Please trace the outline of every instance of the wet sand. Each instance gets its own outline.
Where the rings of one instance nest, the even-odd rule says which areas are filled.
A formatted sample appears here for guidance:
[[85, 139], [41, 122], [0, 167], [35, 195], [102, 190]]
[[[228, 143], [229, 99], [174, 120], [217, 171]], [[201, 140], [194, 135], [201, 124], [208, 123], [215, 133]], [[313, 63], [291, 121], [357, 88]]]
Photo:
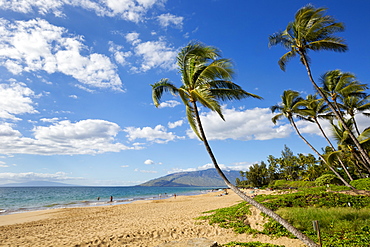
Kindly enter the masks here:
[[[247, 242], [256, 241], [294, 247], [304, 246], [300, 240], [284, 238], [272, 239], [268, 236], [262, 235], [235, 234], [232, 230], [222, 228], [197, 221], [193, 218], [201, 216], [203, 212], [234, 205], [242, 200], [232, 192], [225, 196], [219, 196], [220, 191], [206, 194], [193, 196], [179, 196], [163, 200], [149, 201], [138, 201], [128, 204], [109, 206], [75, 208], [55, 209], [0, 216], [0, 246], [108, 246], [153, 247], [165, 242], [185, 240], [202, 237], [224, 244], [233, 241]], [[262, 220], [257, 210], [252, 210], [253, 214], [248, 219], [252, 226]]]

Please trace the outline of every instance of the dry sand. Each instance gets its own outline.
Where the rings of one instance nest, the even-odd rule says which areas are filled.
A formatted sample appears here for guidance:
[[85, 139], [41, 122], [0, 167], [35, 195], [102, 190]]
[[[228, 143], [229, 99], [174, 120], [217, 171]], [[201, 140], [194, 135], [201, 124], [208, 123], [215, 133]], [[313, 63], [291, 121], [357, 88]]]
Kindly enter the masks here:
[[[299, 247], [304, 246], [300, 240], [284, 238], [272, 239], [268, 236], [262, 235], [255, 236], [244, 234], [236, 234], [231, 230], [209, 225], [205, 223], [200, 223], [194, 219], [206, 211], [231, 206], [242, 200], [232, 192], [225, 196], [218, 196], [220, 191], [207, 194], [192, 196], [180, 196], [163, 200], [151, 201], [139, 201], [128, 204], [110, 206], [77, 208], [57, 209], [0, 216], [0, 246], [108, 246], [153, 247], [165, 242], [185, 240], [201, 237], [216, 241], [220, 244], [236, 241], [244, 242], [257, 241], [282, 245], [289, 247]], [[252, 225], [261, 220], [258, 213], [255, 209], [249, 220]]]

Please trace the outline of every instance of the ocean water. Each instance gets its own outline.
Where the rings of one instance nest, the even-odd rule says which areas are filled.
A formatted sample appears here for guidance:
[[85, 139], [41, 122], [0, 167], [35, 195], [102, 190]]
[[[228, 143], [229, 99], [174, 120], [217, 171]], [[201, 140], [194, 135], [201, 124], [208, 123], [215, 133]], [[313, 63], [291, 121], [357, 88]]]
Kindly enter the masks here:
[[[43, 210], [47, 209], [71, 207], [76, 207], [93, 206], [129, 203], [135, 200], [152, 200], [163, 199], [177, 195], [192, 195], [205, 193], [209, 192], [212, 188], [204, 187], [141, 187], [136, 186], [132, 187], [0, 187], [0, 215], [29, 211]], [[110, 202], [111, 195], [113, 198], [113, 202]]]

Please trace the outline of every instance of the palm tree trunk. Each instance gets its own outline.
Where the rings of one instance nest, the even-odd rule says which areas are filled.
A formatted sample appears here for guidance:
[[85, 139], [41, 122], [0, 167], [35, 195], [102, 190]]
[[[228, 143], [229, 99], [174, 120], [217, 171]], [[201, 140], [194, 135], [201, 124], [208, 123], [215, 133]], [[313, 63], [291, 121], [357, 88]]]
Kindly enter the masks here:
[[360, 152], [362, 157], [364, 157], [366, 161], [370, 166], [370, 158], [368, 154], [366, 152], [361, 146], [359, 142], [352, 132], [345, 123], [341, 115], [335, 108], [315, 82], [312, 76], [311, 70], [306, 57], [303, 53], [299, 52], [300, 55], [303, 63], [306, 68], [308, 75], [309, 78], [314, 87], [320, 95], [325, 101], [328, 105], [329, 107], [335, 115], [337, 119], [344, 127], [348, 132], [351, 138]]
[[357, 163], [359, 162], [355, 160], [354, 163], [353, 161], [356, 170], [360, 175], [361, 178], [366, 178], [361, 171], [361, 169]]
[[289, 119], [292, 125], [301, 139], [317, 154], [320, 158], [328, 167], [344, 184], [346, 186], [350, 188], [355, 191], [357, 190], [352, 186], [338, 173], [336, 171], [333, 167], [329, 165], [325, 159], [310, 143], [302, 136], [295, 123], [293, 119]]
[[353, 124], [354, 122], [355, 129], [358, 135], [360, 135], [360, 131], [359, 131], [357, 123], [354, 116], [352, 116]]
[[[367, 166], [365, 161], [362, 159], [361, 158], [363, 157], [358, 157], [358, 153], [357, 155], [356, 151], [354, 151], [352, 152], [353, 156], [357, 159], [357, 162], [358, 160], [360, 164], [361, 163], [363, 167], [367, 169], [370, 174], [370, 167]], [[360, 162], [361, 161], [363, 162]]]
[[202, 125], [197, 107], [196, 102], [192, 102], [194, 108], [197, 126], [199, 130], [202, 140], [209, 155], [217, 171], [220, 176], [224, 181], [226, 185], [240, 197], [245, 201], [258, 209], [263, 213], [269, 216], [276, 221], [282, 225], [290, 232], [304, 243], [309, 247], [318, 247], [319, 245], [305, 235], [288, 222], [273, 211], [267, 208], [263, 205], [254, 200], [241, 191], [235, 186], [231, 183], [229, 181], [225, 175], [220, 168], [208, 142]]
[[[336, 150], [333, 145], [329, 139], [326, 135], [319, 122], [315, 116], [314, 120], [315, 122], [318, 126], [321, 132], [329, 144], [332, 150], [332, 151], [336, 151]], [[353, 179], [348, 170], [345, 166], [343, 162], [339, 157], [338, 159], [342, 167], [346, 173], [348, 177], [352, 182], [353, 180]]]

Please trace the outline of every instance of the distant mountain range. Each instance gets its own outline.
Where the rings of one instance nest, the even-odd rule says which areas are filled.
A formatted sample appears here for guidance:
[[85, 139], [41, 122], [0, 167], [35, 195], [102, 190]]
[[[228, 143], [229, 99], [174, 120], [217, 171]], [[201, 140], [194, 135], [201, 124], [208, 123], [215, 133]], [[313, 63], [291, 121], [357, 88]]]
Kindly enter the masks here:
[[[199, 171], [185, 172], [175, 173], [151, 180], [142, 184], [137, 186], [145, 186], [168, 187], [224, 187], [226, 186], [224, 182], [215, 169], [208, 169]], [[17, 183], [11, 183], [0, 185], [0, 187], [56, 187], [77, 186], [75, 185], [56, 182], [40, 181], [29, 181], [31, 182]], [[224, 171], [224, 173], [231, 183], [235, 184], [236, 178], [241, 179], [239, 171], [232, 171]]]
[[11, 183], [0, 185], [0, 187], [56, 187], [77, 186], [75, 185], [68, 184], [56, 182], [42, 181], [28, 181], [30, 182], [18, 183]]
[[[189, 172], [183, 172], [171, 174], [166, 176], [155, 179], [149, 181], [139, 185], [140, 186], [176, 187], [224, 187], [226, 186], [224, 182], [215, 169], [208, 169], [206, 170], [197, 171]], [[236, 178], [241, 179], [239, 171], [224, 171], [224, 173], [231, 183], [235, 184]]]

